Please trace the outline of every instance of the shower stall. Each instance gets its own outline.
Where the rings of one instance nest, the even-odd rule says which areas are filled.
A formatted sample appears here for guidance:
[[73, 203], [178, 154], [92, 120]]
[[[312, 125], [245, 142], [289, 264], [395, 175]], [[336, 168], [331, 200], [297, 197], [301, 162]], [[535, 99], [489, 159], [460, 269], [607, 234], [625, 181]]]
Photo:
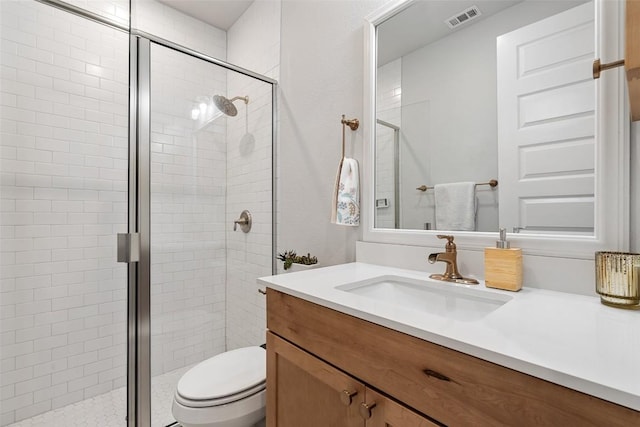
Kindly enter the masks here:
[[[189, 367], [223, 351], [264, 342], [264, 302], [254, 278], [274, 272], [274, 129], [276, 80], [224, 62], [225, 51], [214, 57], [129, 24], [127, 2], [1, 1], [1, 92], [0, 285], [1, 426], [26, 425], [167, 426], [174, 422], [169, 409], [177, 381]], [[251, 213], [252, 225], [250, 232], [234, 231], [234, 223], [244, 209]], [[226, 37], [220, 30], [207, 28], [209, 37]], [[137, 23], [146, 22], [141, 2]], [[188, 18], [176, 17], [175, 22], [189, 24]], [[174, 12], [163, 9], [165, 18]]]

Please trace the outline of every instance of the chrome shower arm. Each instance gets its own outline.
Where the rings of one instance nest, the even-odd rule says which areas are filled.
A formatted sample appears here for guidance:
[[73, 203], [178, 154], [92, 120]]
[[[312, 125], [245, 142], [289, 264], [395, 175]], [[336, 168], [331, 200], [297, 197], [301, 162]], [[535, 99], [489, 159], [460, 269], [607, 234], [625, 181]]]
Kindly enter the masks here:
[[247, 96], [238, 96], [234, 97], [229, 100], [230, 102], [234, 102], [236, 100], [243, 100], [245, 104], [248, 104], [249, 102], [249, 97]]

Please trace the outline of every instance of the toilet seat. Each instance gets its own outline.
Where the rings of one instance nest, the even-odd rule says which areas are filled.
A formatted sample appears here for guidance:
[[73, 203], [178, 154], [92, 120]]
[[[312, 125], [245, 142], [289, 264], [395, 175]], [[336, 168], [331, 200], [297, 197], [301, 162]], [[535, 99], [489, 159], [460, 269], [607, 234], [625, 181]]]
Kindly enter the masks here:
[[197, 408], [184, 406], [174, 399], [172, 406], [172, 413], [181, 426], [186, 427], [244, 427], [253, 426], [260, 421], [264, 420], [266, 403], [266, 390], [262, 390], [253, 395], [229, 404], [214, 406]]
[[256, 346], [236, 349], [217, 355], [202, 362], [189, 370], [179, 381], [174, 399], [183, 406], [195, 408], [218, 406], [234, 402], [251, 396], [265, 389], [266, 385], [266, 364], [265, 349]]
[[266, 382], [232, 395], [217, 399], [200, 399], [198, 400], [188, 399], [176, 392], [175, 397], [175, 401], [186, 407], [196, 408], [211, 407], [223, 405], [235, 402], [244, 399], [262, 391], [266, 389]]

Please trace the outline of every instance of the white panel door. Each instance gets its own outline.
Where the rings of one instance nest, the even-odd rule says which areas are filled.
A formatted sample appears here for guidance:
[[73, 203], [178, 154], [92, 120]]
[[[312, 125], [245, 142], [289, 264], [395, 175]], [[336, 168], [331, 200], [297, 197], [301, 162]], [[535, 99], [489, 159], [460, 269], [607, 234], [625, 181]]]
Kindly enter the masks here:
[[594, 4], [589, 2], [497, 38], [499, 195], [500, 199], [499, 212], [500, 225], [511, 231], [514, 226], [525, 232], [542, 233], [565, 233], [592, 234], [594, 229], [595, 87], [591, 74], [591, 66], [594, 56]]

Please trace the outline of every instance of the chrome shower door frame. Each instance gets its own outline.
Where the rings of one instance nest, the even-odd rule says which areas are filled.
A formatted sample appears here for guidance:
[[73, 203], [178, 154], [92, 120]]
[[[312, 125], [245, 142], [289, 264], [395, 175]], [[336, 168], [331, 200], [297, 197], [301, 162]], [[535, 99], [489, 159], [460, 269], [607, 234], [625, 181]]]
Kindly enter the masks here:
[[139, 237], [139, 261], [128, 263], [128, 317], [127, 376], [127, 423], [128, 427], [143, 426], [151, 426], [150, 324], [150, 143], [150, 43], [148, 39], [130, 35], [129, 159], [129, 233], [137, 233]]

